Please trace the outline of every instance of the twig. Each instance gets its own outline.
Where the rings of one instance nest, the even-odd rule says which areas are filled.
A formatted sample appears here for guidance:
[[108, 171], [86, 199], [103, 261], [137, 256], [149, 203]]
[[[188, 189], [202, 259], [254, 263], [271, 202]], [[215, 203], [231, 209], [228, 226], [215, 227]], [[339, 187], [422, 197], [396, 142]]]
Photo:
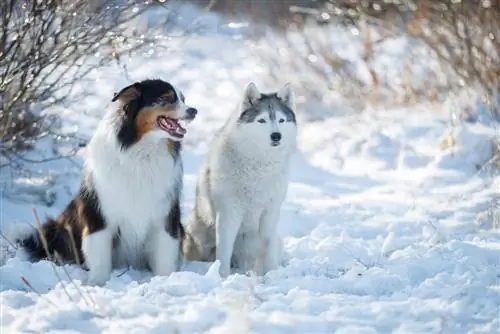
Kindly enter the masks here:
[[52, 258], [49, 252], [48, 245], [45, 235], [43, 231], [43, 228], [39, 218], [37, 212], [35, 208], [33, 208], [32, 211], [36, 226], [36, 228], [38, 232], [47, 257], [50, 260], [52, 260]]
[[76, 153], [77, 149], [75, 149], [71, 154], [63, 155], [59, 155], [59, 156], [41, 159], [36, 160], [34, 159], [30, 159], [22, 156], [16, 153], [12, 153], [12, 155], [16, 157], [18, 159], [24, 162], [31, 163], [35, 164], [44, 163], [61, 160], [65, 159], [69, 159], [75, 156], [77, 152]]
[[65, 227], [70, 239], [71, 249], [73, 253], [75, 260], [78, 266], [81, 266], [80, 258], [79, 255], [74, 238], [73, 233], [73, 231], [70, 225], [66, 225]]
[[76, 284], [71, 276], [65, 267], [63, 261], [61, 257], [57, 251], [54, 252], [54, 253], [57, 260], [58, 260], [60, 265], [70, 281], [76, 290], [77, 290], [81, 297], [87, 305], [87, 306], [91, 307], [91, 306], [95, 308], [95, 301], [92, 300], [92, 306], [91, 304], [87, 299], [80, 289]]
[[15, 244], [11, 242], [3, 233], [3, 232], [0, 231], [0, 236], [11, 246], [15, 249], [17, 250], [19, 248], [15, 245], [13, 245]]
[[[73, 235], [71, 226], [68, 225], [67, 224], [66, 229], [70, 237], [70, 242], [72, 251], [74, 255], [77, 265], [81, 267], [81, 263], [80, 259], [75, 240]], [[96, 303], [92, 296], [86, 288], [86, 287], [83, 288], [87, 291], [85, 291], [91, 300], [94, 307], [95, 309]]]
[[44, 299], [55, 307], [57, 308], [58, 306], [53, 302], [49, 299], [47, 298], [35, 289], [24, 276], [21, 276], [20, 278], [23, 283], [33, 292], [37, 294], [40, 298]]
[[129, 271], [129, 268], [126, 268], [126, 269], [117, 275], [116, 277], [120, 277], [124, 275], [125, 273]]
[[349, 255], [353, 258], [353, 260], [365, 267], [366, 271], [367, 270], [375, 266], [376, 266], [376, 264], [370, 265], [367, 264], [362, 261], [359, 257], [355, 256], [353, 252], [350, 249], [343, 245], [340, 246], [345, 249]]
[[74, 302], [69, 293], [61, 277], [58, 272], [54, 262], [53, 262], [51, 254], [49, 253], [47, 240], [45, 235], [43, 231], [43, 227], [42, 226], [36, 210], [37, 209], [33, 208], [33, 214], [42, 244], [43, 246], [48, 259], [55, 274], [62, 286], [65, 293], [69, 299], [70, 300]]

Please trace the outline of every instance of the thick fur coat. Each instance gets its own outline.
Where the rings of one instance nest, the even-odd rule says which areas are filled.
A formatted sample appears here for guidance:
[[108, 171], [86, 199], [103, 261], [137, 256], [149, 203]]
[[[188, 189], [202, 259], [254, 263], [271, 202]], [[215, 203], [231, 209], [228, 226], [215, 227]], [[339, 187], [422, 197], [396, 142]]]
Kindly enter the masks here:
[[[124, 88], [112, 100], [118, 102], [118, 108], [109, 110], [104, 116], [86, 148], [84, 178], [77, 194], [57, 219], [49, 219], [42, 227], [42, 233], [33, 233], [18, 240], [33, 260], [44, 258], [84, 264], [89, 270], [88, 283], [102, 285], [108, 280], [112, 268], [131, 266], [140, 269], [150, 269], [156, 275], [168, 275], [177, 269], [182, 231], [180, 205], [183, 171], [181, 157], [181, 141], [186, 131], [178, 121], [190, 122], [196, 116], [196, 109], [186, 106], [182, 92], [163, 80], [145, 80]], [[44, 239], [47, 245], [45, 250]]]
[[277, 233], [277, 226], [280, 219], [280, 208], [287, 194], [290, 159], [296, 150], [297, 126], [296, 128], [294, 93], [288, 83], [279, 93], [261, 94], [254, 83], [250, 83], [246, 88], [240, 105], [216, 135], [199, 173], [196, 190], [195, 206], [188, 219], [182, 247], [184, 256], [190, 260], [210, 261], [220, 260], [220, 275], [228, 276], [231, 267], [244, 272], [254, 270], [260, 275], [278, 267], [281, 258], [282, 250], [282, 242]]

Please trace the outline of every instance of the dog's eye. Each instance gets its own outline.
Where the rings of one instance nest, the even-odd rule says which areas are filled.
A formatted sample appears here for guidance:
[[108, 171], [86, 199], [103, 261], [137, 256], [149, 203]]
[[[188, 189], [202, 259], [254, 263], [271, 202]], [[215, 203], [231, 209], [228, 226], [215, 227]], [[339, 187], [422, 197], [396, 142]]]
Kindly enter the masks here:
[[260, 123], [265, 123], [266, 121], [266, 120], [262, 118], [257, 121]]
[[169, 104], [171, 104], [170, 100], [167, 97], [163, 96], [159, 98], [158, 99], [155, 104], [160, 105], [158, 106]]
[[282, 117], [280, 120], [279, 118], [279, 123], [283, 123], [285, 121]]

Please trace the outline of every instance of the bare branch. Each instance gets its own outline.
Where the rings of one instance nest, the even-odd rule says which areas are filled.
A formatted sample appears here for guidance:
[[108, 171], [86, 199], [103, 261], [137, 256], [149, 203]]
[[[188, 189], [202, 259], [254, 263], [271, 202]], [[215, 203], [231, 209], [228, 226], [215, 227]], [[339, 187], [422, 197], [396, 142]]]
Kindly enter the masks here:
[[[157, 4], [150, 2], [103, 0], [90, 1], [84, 0], [54, 0], [25, 2], [14, 0], [5, 0], [0, 2], [0, 144], [0, 158], [10, 162], [8, 155], [33, 147], [30, 143], [45, 136], [52, 124], [46, 122], [44, 116], [33, 113], [31, 106], [36, 105], [41, 109], [64, 101], [68, 94], [58, 94], [73, 90], [74, 84], [83, 78], [92, 70], [108, 62], [119, 59], [123, 55], [138, 51], [149, 44], [155, 42], [154, 37], [136, 36], [128, 23], [137, 18], [151, 7], [163, 8]], [[93, 56], [99, 51], [99, 58]]]

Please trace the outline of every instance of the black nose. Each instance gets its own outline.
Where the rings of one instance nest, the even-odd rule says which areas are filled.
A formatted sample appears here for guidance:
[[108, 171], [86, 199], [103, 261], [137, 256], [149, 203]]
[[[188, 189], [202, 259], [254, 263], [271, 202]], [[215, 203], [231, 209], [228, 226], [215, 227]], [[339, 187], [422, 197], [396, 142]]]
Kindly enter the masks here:
[[273, 142], [277, 142], [280, 141], [282, 136], [281, 133], [277, 132], [272, 132], [274, 133], [271, 133], [270, 137]]
[[191, 107], [187, 109], [186, 112], [189, 117], [194, 118], [197, 114], [197, 109]]

